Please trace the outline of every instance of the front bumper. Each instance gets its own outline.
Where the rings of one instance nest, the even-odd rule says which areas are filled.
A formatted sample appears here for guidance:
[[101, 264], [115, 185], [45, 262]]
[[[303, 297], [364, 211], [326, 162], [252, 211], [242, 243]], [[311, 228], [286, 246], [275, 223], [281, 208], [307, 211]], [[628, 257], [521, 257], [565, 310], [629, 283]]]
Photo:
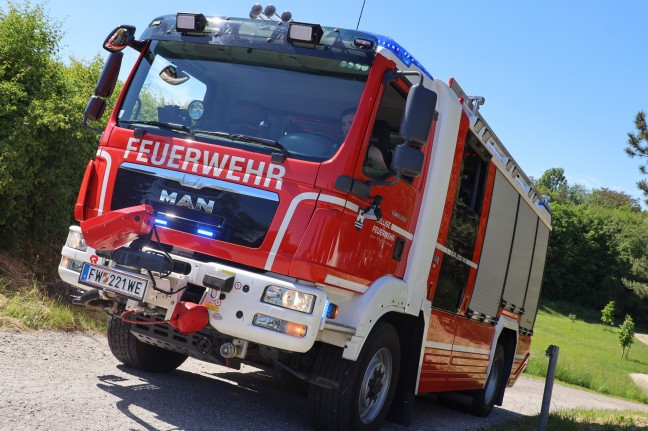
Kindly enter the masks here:
[[[276, 274], [268, 273], [261, 274], [214, 262], [204, 262], [172, 254], [173, 259], [187, 263], [192, 268], [189, 274], [172, 273], [166, 278], [155, 277], [155, 282], [158, 288], [167, 292], [176, 291], [189, 284], [201, 287], [205, 289], [199, 301], [209, 309], [209, 324], [221, 334], [234, 338], [294, 352], [306, 352], [312, 347], [325, 322], [325, 308], [327, 304], [327, 293], [322, 289], [298, 280]], [[62, 258], [58, 268], [59, 274], [62, 280], [84, 291], [91, 288], [79, 283], [79, 272], [84, 262], [100, 265], [112, 265], [105, 259], [97, 256], [94, 249], [88, 246], [84, 251], [66, 245], [62, 249]], [[306, 313], [276, 306], [260, 301], [265, 290], [268, 285], [280, 286], [314, 295], [315, 301], [312, 312]], [[257, 315], [267, 316], [300, 325], [305, 325], [307, 329], [303, 337], [291, 335], [255, 325], [254, 320]], [[183, 291], [173, 294], [165, 294], [153, 289], [149, 286], [144, 295], [143, 303], [167, 310], [166, 319], [169, 319], [175, 306], [182, 297]], [[234, 287], [227, 293], [216, 290], [204, 285], [203, 281], [207, 273], [225, 272], [234, 274]], [[126, 303], [126, 309], [138, 309], [142, 304], [130, 299]], [[73, 226], [69, 229], [74, 232], [80, 232], [79, 226]]]

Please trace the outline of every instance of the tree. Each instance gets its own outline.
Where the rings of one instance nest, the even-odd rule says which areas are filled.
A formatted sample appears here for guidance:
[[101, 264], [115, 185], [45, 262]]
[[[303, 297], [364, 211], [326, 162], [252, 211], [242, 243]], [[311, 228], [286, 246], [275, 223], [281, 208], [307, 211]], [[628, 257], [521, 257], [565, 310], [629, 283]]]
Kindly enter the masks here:
[[564, 172], [564, 168], [550, 168], [544, 172], [537, 182], [537, 186], [546, 188], [550, 192], [556, 192], [562, 187], [567, 186], [567, 181]]
[[622, 347], [622, 356], [627, 358], [631, 345], [634, 343], [635, 327], [632, 317], [630, 315], [626, 315], [624, 322], [620, 325], [619, 334], [618, 332], [619, 341]]
[[615, 301], [611, 300], [604, 308], [602, 311], [602, 314], [601, 319], [605, 327], [610, 327], [614, 325], [615, 304]]
[[[636, 114], [634, 122], [635, 124], [636, 132], [628, 132], [628, 145], [625, 149], [625, 152], [631, 157], [648, 157], [648, 129], [646, 121], [646, 112], [642, 111]], [[648, 205], [648, 182], [644, 179], [637, 183], [638, 188], [640, 189], [647, 198], [645, 201]], [[639, 166], [640, 173], [644, 175], [648, 174], [648, 162]]]
[[590, 203], [596, 205], [612, 208], [621, 208], [626, 207], [635, 212], [641, 211], [639, 200], [623, 192], [614, 191], [604, 187], [602, 188], [592, 190], [590, 197]]
[[550, 196], [551, 203], [581, 205], [589, 203], [590, 193], [586, 187], [580, 184], [569, 185], [564, 173], [564, 168], [550, 168], [544, 172], [538, 180], [532, 179], [538, 190], [541, 194]]

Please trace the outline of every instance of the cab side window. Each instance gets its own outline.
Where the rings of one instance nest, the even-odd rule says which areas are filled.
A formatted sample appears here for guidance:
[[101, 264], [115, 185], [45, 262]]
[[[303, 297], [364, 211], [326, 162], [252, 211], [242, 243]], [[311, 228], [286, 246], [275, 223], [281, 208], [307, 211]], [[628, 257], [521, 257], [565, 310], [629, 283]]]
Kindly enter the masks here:
[[393, 150], [402, 140], [399, 136], [399, 129], [405, 108], [406, 96], [405, 92], [396, 85], [392, 83], [385, 88], [372, 129], [368, 150], [365, 155], [363, 166], [363, 173], [368, 177], [374, 180], [384, 180], [391, 176], [392, 172], [390, 168]]

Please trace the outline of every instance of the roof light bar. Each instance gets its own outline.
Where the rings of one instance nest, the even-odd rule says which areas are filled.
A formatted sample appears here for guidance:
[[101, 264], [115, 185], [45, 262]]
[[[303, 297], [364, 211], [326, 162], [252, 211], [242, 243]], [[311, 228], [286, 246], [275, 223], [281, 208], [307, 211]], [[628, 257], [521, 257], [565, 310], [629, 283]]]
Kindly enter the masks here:
[[323, 34], [322, 27], [318, 24], [313, 24], [293, 22], [289, 25], [288, 37], [288, 41], [292, 43], [303, 43], [313, 45], [318, 44]]
[[183, 13], [177, 13], [176, 18], [176, 27], [177, 31], [182, 32], [202, 32], [205, 28], [207, 23], [207, 19], [203, 14]]
[[378, 40], [378, 45], [383, 47], [387, 49], [393, 53], [408, 67], [412, 64], [416, 65], [423, 73], [431, 79], [433, 79], [432, 75], [428, 71], [408, 52], [400, 45], [391, 38], [380, 35], [374, 34]]

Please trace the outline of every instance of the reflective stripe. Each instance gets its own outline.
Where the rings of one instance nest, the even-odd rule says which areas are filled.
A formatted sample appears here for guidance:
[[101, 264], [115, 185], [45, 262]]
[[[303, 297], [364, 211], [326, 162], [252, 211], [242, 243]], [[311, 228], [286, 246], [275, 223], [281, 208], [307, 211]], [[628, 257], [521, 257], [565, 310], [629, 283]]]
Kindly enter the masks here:
[[318, 193], [312, 192], [305, 192], [295, 197], [291, 203], [285, 215], [276, 237], [274, 241], [267, 260], [264, 269], [271, 270], [278, 250], [284, 237], [289, 224], [290, 223], [298, 205], [304, 201], [309, 200], [318, 200], [347, 208], [354, 212], [357, 212], [359, 208], [356, 204], [351, 203], [344, 199], [329, 195], [318, 195]]
[[439, 250], [448, 255], [458, 260], [475, 269], [477, 270], [478, 266], [477, 264], [462, 256], [453, 251], [438, 243], [437, 242], [436, 246]]
[[450, 344], [427, 341], [426, 340], [425, 345], [426, 348], [432, 348], [442, 350], [453, 350], [458, 352], [467, 353], [472, 353], [486, 355], [490, 355], [490, 350], [465, 346], [458, 345], [454, 345], [454, 346]]
[[306, 200], [316, 200], [318, 196], [318, 193], [312, 192], [305, 192], [295, 197], [287, 210], [271, 249], [265, 265], [264, 269], [271, 270], [274, 261], [279, 247], [282, 241], [288, 226], [297, 207], [300, 203]]
[[391, 230], [392, 230], [399, 235], [409, 240], [413, 240], [413, 234], [396, 225], [392, 223], [391, 224]]
[[112, 162], [112, 159], [109, 153], [100, 149], [98, 149], [96, 156], [103, 158], [106, 162], [106, 168], [104, 174], [103, 182], [101, 188], [99, 206], [98, 211], [98, 215], [102, 215], [103, 213], [105, 201], [106, 191], [110, 174]]

